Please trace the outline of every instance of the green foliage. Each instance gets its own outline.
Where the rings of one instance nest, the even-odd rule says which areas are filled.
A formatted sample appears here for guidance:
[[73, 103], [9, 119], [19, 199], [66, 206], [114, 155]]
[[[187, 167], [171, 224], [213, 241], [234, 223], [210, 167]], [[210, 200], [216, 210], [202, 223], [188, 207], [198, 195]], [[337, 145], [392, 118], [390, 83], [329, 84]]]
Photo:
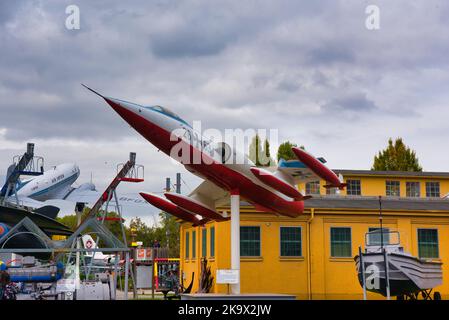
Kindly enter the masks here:
[[249, 159], [257, 166], [271, 166], [275, 164], [274, 160], [271, 158], [269, 149], [270, 147], [269, 140], [265, 139], [263, 148], [262, 145], [261, 140], [258, 134], [253, 138], [249, 148]]
[[[144, 247], [151, 247], [156, 239], [160, 242], [161, 247], [169, 247], [169, 253], [171, 257], [179, 257], [179, 224], [173, 216], [164, 213], [160, 213], [161, 222], [150, 227], [146, 224], [138, 217], [131, 219], [128, 227], [125, 226], [125, 233], [128, 245], [130, 245], [133, 240], [138, 241], [142, 241]], [[104, 223], [109, 230], [120, 240], [122, 240], [122, 229], [119, 221], [104, 221]], [[56, 220], [65, 225], [75, 232], [77, 224], [77, 219], [76, 215], [67, 215]], [[114, 212], [109, 212], [106, 217], [118, 217], [118, 214]], [[85, 208], [82, 215], [82, 219], [84, 219], [89, 211], [89, 208]], [[132, 237], [131, 229], [136, 229], [133, 233], [136, 237]], [[99, 246], [103, 246], [102, 241], [100, 241]], [[86, 230], [87, 234], [91, 230]]]
[[[77, 219], [76, 214], [72, 214], [74, 215], [67, 215], [63, 217], [57, 217], [56, 220], [61, 223], [68, 227], [73, 231], [75, 231], [77, 226]], [[81, 221], [85, 218], [90, 210], [89, 208], [85, 207], [82, 213], [81, 217]]]
[[169, 253], [171, 257], [179, 257], [180, 246], [180, 241], [179, 237], [180, 227], [178, 222], [176, 222], [176, 218], [161, 211], [160, 215], [161, 219], [161, 226], [160, 228], [161, 238], [164, 242], [163, 241], [164, 246], [168, 245], [169, 249]]
[[162, 247], [169, 247], [169, 255], [172, 257], [179, 257], [179, 225], [174, 217], [163, 212], [160, 212], [160, 223], [157, 224], [150, 227], [139, 218], [133, 218], [130, 223], [130, 227], [126, 229], [127, 237], [129, 241], [133, 240], [131, 236], [131, 228], [135, 229], [135, 241], [142, 241], [144, 247], [151, 247], [156, 239]]
[[200, 287], [198, 291], [200, 293], [209, 293], [212, 287], [214, 278], [211, 272], [211, 268], [208, 264], [208, 262], [206, 258], [202, 258], [201, 263], [200, 283]]
[[371, 170], [386, 171], [410, 171], [421, 172], [422, 170], [415, 152], [405, 145], [402, 138], [397, 138], [393, 144], [391, 137], [388, 141], [388, 147], [380, 152], [374, 158], [374, 162]]
[[[297, 145], [289, 141], [285, 141], [279, 146], [277, 154], [277, 160], [280, 161], [280, 159], [283, 159], [287, 161], [290, 160], [297, 160], [297, 158], [295, 154], [292, 150], [293, 147], [297, 147]], [[299, 148], [304, 149], [305, 149], [303, 145]]]

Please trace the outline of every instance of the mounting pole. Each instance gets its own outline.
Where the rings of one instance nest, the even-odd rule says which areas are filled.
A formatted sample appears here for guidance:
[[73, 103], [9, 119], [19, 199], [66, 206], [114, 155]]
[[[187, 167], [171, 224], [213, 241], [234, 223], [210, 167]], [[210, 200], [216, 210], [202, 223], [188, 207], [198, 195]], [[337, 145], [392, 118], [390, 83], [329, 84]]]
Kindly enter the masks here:
[[[80, 253], [81, 252], [77, 251], [75, 257], [75, 287], [77, 290], [80, 289]], [[80, 226], [81, 222], [81, 217], [84, 206], [84, 204], [82, 203], [77, 203], [75, 207], [75, 209], [77, 220], [77, 228]], [[77, 237], [76, 242], [76, 248], [79, 249], [81, 248], [81, 242], [80, 237]]]
[[129, 272], [130, 256], [129, 251], [126, 251], [125, 254], [125, 268], [124, 291], [124, 300], [128, 300], [128, 286]]
[[232, 190], [230, 198], [231, 198], [231, 269], [238, 271], [238, 283], [231, 286], [232, 294], [240, 294], [240, 197], [239, 190]]
[[361, 247], [359, 245], [359, 259], [360, 269], [363, 287], [363, 300], [367, 300], [366, 282], [365, 271], [365, 267], [363, 258], [362, 251]]
[[176, 176], [176, 193], [181, 194], [181, 173], [177, 173]]

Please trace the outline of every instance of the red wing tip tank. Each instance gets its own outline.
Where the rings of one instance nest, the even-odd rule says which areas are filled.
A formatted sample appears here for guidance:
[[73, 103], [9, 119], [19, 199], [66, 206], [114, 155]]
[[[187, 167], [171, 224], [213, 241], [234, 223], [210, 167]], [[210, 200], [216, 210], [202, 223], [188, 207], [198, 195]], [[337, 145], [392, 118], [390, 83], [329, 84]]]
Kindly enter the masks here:
[[226, 218], [212, 209], [200, 202], [183, 195], [171, 193], [164, 193], [165, 197], [172, 202], [182, 208], [190, 212], [193, 212], [206, 218], [213, 220], [219, 221], [223, 221], [227, 220]]
[[324, 186], [327, 188], [331, 188], [333, 187], [338, 188], [341, 190], [347, 185], [341, 182], [339, 178], [333, 171], [328, 168], [321, 162], [316, 158], [304, 150], [297, 147], [293, 147], [292, 149], [298, 159], [302, 162], [314, 172], [317, 176], [330, 183]]
[[209, 219], [199, 219], [189, 212], [186, 211], [175, 204], [157, 195], [145, 192], [138, 193], [149, 203], [154, 206], [180, 219], [191, 223], [195, 226], [202, 225], [209, 221]]

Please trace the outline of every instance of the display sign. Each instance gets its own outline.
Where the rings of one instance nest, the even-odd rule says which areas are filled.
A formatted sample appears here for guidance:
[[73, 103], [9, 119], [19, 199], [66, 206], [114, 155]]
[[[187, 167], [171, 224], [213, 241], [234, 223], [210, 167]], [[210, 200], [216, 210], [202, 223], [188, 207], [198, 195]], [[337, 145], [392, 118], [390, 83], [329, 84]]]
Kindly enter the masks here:
[[76, 288], [76, 283], [75, 279], [61, 279], [57, 281], [57, 284], [56, 288], [57, 292], [74, 292]]
[[238, 284], [239, 282], [239, 270], [227, 269], [218, 269], [216, 272], [216, 283], [219, 284]]
[[144, 260], [145, 258], [145, 251], [147, 250], [143, 249], [137, 249], [137, 260]]
[[152, 260], [152, 248], [139, 248], [137, 249], [136, 250], [136, 260], [139, 261], [143, 261]]
[[136, 242], [132, 242], [131, 245], [133, 247], [138, 247], [143, 245], [143, 242], [142, 241], [138, 241]]

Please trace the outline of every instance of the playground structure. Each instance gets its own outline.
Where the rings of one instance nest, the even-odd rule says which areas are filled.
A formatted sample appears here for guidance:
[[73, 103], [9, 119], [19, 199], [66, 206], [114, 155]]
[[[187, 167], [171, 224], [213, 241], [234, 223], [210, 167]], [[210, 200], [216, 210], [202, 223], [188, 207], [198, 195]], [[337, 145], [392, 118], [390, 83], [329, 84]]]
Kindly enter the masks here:
[[17, 186], [21, 175], [34, 176], [42, 175], [44, 171], [44, 158], [39, 156], [34, 156], [34, 143], [28, 143], [26, 152], [22, 156], [18, 155], [13, 157], [13, 164], [8, 168], [7, 173], [6, 180], [0, 192], [1, 204], [5, 205], [8, 197], [14, 194], [16, 201], [16, 205], [19, 206], [19, 200], [17, 194]]
[[[125, 163], [117, 166], [117, 175], [81, 222], [81, 214], [85, 204], [77, 203], [76, 210], [78, 221], [78, 228], [64, 240], [52, 240], [49, 235], [48, 230], [42, 228], [31, 218], [35, 213], [31, 212], [0, 237], [0, 254], [23, 255], [45, 255], [49, 256], [48, 263], [18, 264], [13, 262], [5, 268], [15, 274], [20, 268], [24, 277], [16, 278], [26, 283], [42, 280], [48, 281], [50, 291], [49, 295], [33, 292], [34, 297], [52, 296], [56, 299], [72, 299], [81, 298], [88, 299], [93, 297], [91, 293], [107, 287], [108, 292], [101, 295], [103, 298], [116, 299], [117, 278], [120, 268], [124, 268], [124, 298], [128, 299], [128, 290], [129, 274], [135, 285], [134, 276], [130, 264], [130, 250], [127, 244], [122, 214], [116, 193], [116, 189], [121, 181], [135, 183], [144, 181], [143, 177], [144, 167], [135, 163], [136, 153], [130, 153], [130, 159]], [[8, 170], [9, 175], [1, 194], [10, 195], [14, 193], [15, 186], [21, 174], [37, 174], [37, 171], [26, 171], [26, 168], [32, 169], [34, 144], [28, 144], [27, 152], [14, 164], [14, 168]], [[108, 267], [106, 273], [95, 273], [95, 280], [91, 280], [93, 258], [88, 265], [84, 265], [81, 269], [82, 254], [98, 252], [115, 255], [114, 264]], [[105, 226], [104, 221], [110, 220], [107, 216], [109, 203], [113, 197], [115, 200], [118, 217], [122, 233], [121, 241]], [[35, 236], [36, 242], [43, 244], [38, 248], [4, 248], [11, 239], [24, 234]], [[101, 241], [105, 246], [101, 248], [81, 248], [81, 238], [84, 233], [94, 234], [97, 238], [97, 242]], [[119, 266], [119, 259], [117, 259], [120, 255], [124, 256], [123, 266]], [[57, 264], [58, 277], [52, 276], [54, 268]], [[38, 274], [47, 274], [47, 277], [32, 277]], [[82, 282], [80, 270], [84, 270], [84, 278]], [[25, 261], [29, 258], [24, 256], [21, 260]]]
[[[134, 249], [134, 254], [133, 265], [137, 279], [136, 284], [137, 289], [151, 289], [151, 295], [154, 300], [156, 291], [164, 295], [164, 299], [174, 298], [179, 299], [181, 293], [190, 293], [192, 286], [193, 280], [187, 288], [183, 284], [182, 271], [180, 268], [180, 258], [170, 258], [168, 254], [168, 248], [159, 247], [161, 248], [138, 248]], [[168, 296], [169, 292], [173, 292], [173, 296]]]

